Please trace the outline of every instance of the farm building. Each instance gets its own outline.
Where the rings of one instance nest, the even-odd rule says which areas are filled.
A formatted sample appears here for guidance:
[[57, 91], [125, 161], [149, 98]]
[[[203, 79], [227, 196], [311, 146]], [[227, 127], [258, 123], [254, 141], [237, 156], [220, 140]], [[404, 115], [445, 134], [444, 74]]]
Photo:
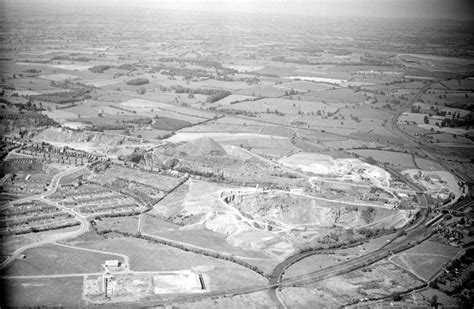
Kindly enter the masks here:
[[105, 263], [105, 267], [107, 267], [111, 268], [111, 267], [115, 268], [119, 267], [119, 261], [117, 260], [106, 260]]

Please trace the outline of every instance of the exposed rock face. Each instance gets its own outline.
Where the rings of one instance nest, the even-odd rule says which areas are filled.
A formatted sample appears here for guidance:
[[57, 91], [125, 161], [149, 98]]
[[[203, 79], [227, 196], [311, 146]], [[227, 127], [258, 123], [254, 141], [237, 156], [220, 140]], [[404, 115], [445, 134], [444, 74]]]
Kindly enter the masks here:
[[379, 220], [396, 214], [397, 210], [392, 210], [381, 208], [371, 208], [367, 216], [367, 207], [346, 207], [339, 205], [327, 206], [325, 202], [303, 196], [281, 193], [265, 193], [249, 194], [245, 195], [231, 192], [225, 192], [222, 196], [225, 202], [245, 213], [250, 216], [262, 217], [283, 222], [290, 224], [310, 224], [322, 227], [330, 227], [335, 224], [350, 227], [355, 227], [370, 224], [375, 220]]

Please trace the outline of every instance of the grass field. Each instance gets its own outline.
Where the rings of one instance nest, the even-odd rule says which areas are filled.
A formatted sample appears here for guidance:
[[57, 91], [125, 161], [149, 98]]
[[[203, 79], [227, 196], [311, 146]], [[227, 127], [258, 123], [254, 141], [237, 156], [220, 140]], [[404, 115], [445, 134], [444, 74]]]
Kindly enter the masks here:
[[332, 89], [315, 92], [311, 92], [306, 95], [317, 97], [329, 102], [352, 103], [358, 103], [363, 102], [367, 99], [365, 97], [357, 93], [353, 90], [346, 88], [339, 88], [335, 89]]
[[378, 150], [360, 149], [355, 150], [351, 150], [350, 152], [354, 153], [366, 158], [369, 157], [373, 157], [377, 161], [383, 163], [388, 163], [397, 166], [401, 168], [408, 169], [415, 168], [413, 158], [411, 154], [401, 152], [397, 152]]
[[426, 280], [427, 280], [432, 276], [446, 263], [459, 252], [458, 248], [431, 241], [426, 241], [419, 245], [395, 256], [391, 259], [395, 264], [399, 265], [407, 269]]
[[107, 218], [103, 218], [99, 220], [96, 220], [96, 227], [98, 231], [109, 230], [107, 229], [113, 230], [117, 230], [122, 232], [135, 233], [137, 232], [138, 224], [138, 219], [137, 215], [132, 217], [127, 217]]
[[272, 86], [254, 86], [249, 88], [238, 90], [233, 92], [233, 94], [238, 95], [244, 95], [256, 97], [280, 97], [285, 95], [288, 91], [287, 89], [279, 88]]
[[313, 112], [315, 115], [318, 110], [325, 113], [331, 113], [336, 111], [336, 108], [323, 103], [304, 101], [293, 100], [274, 98], [267, 98], [254, 101], [247, 101], [239, 103], [233, 104], [227, 108], [239, 110], [242, 110], [260, 113], [265, 113], [267, 112], [274, 113], [276, 109], [278, 112], [288, 114], [298, 114], [299, 111], [305, 114]]
[[34, 279], [2, 279], [2, 291], [3, 296], [0, 300], [0, 304], [8, 306], [29, 307], [43, 306], [54, 307], [74, 307], [81, 306], [82, 302], [82, 295], [83, 277], [74, 277], [72, 278], [56, 278]]
[[336, 265], [346, 260], [346, 258], [344, 255], [330, 254], [317, 254], [308, 257], [294, 264], [285, 271], [284, 278], [290, 278], [306, 274], [309, 272], [315, 271], [326, 268], [331, 266]]
[[179, 226], [168, 223], [157, 218], [146, 216], [142, 226], [142, 231], [154, 235], [182, 242], [220, 252], [224, 252], [236, 255], [251, 257], [257, 257], [266, 258], [266, 255], [257, 252], [240, 249], [229, 244], [226, 240], [227, 236], [204, 228], [205, 227], [185, 230], [187, 229], [179, 229]]
[[429, 160], [418, 157], [415, 157], [415, 161], [418, 167], [423, 170], [426, 171], [436, 171], [443, 170], [443, 167], [438, 163], [434, 161]]
[[251, 100], [255, 99], [255, 97], [244, 95], [232, 94], [234, 95], [230, 95], [212, 104], [214, 106], [225, 105], [229, 105], [238, 102], [244, 101]]
[[294, 81], [296, 82], [292, 82], [281, 84], [275, 87], [282, 88], [289, 90], [294, 89], [295, 91], [302, 92], [313, 92], [330, 89], [334, 86], [331, 85], [322, 83], [311, 82], [305, 81]]
[[5, 255], [10, 254], [21, 247], [41, 240], [51, 236], [52, 235], [62, 233], [66, 233], [74, 231], [79, 229], [79, 227], [76, 226], [60, 229], [28, 234], [4, 237], [0, 239], [0, 252]]
[[264, 279], [255, 273], [243, 267], [237, 265], [233, 263], [193, 253], [184, 251], [160, 244], [150, 243], [144, 240], [132, 238], [116, 238], [99, 241], [83, 242], [77, 245], [83, 247], [109, 251], [127, 255], [130, 259], [130, 269], [138, 271], [159, 271], [189, 269], [200, 266], [209, 267], [213, 270], [207, 273], [210, 277], [210, 289], [219, 289], [243, 287], [248, 286], [249, 281], [256, 285], [265, 283]]
[[35, 275], [67, 274], [76, 273], [80, 273], [97, 272], [101, 271], [101, 265], [106, 260], [116, 260], [123, 261], [122, 257], [115, 255], [98, 253], [81, 250], [77, 250], [72, 248], [54, 245], [46, 245], [41, 247], [29, 249], [24, 252], [26, 259], [18, 260], [11, 264], [4, 270], [5, 274], [18, 276]]

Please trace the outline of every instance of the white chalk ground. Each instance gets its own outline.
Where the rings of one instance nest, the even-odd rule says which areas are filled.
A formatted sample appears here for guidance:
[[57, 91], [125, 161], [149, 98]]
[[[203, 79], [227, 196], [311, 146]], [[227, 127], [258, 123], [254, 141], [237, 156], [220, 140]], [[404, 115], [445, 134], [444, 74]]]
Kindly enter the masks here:
[[88, 125], [81, 122], [68, 121], [64, 121], [62, 124], [62, 126], [67, 128], [74, 129], [83, 129], [88, 127]]
[[83, 65], [65, 64], [59, 64], [57, 65], [45, 65], [47, 66], [60, 69], [78, 71], [86, 71], [93, 66], [89, 65]]
[[259, 70], [264, 68], [266, 66], [258, 66], [240, 65], [235, 65], [225, 64], [224, 66], [227, 68], [233, 69], [238, 71], [241, 72], [250, 72]]
[[328, 175], [334, 175], [343, 177], [355, 181], [362, 180], [362, 178], [368, 178], [376, 185], [388, 187], [391, 177], [389, 173], [380, 167], [374, 166], [356, 159], [349, 158], [345, 159], [334, 159], [330, 156], [311, 153], [301, 153], [283, 158], [278, 161], [283, 165], [294, 168], [298, 168], [305, 172], [309, 172], [317, 174]]
[[121, 107], [128, 108], [146, 108], [169, 107], [169, 105], [167, 104], [161, 103], [159, 102], [142, 99], [135, 98], [130, 100], [123, 102], [119, 104]]
[[177, 132], [176, 134], [165, 140], [170, 142], [175, 143], [186, 141], [190, 141], [198, 139], [205, 137], [209, 137], [218, 142], [226, 141], [237, 140], [244, 138], [257, 138], [278, 139], [287, 139], [286, 137], [267, 135], [263, 134], [245, 133], [237, 133], [215, 132], [205, 132], [201, 133], [199, 132], [193, 133], [181, 132]]
[[342, 84], [347, 82], [347, 80], [338, 79], [326, 78], [319, 77], [299, 76], [290, 76], [285, 78], [296, 80], [294, 79], [297, 79], [309, 81], [326, 83], [333, 84]]
[[228, 155], [232, 156], [237, 157], [243, 160], [247, 160], [253, 157], [252, 155], [245, 151], [241, 148], [233, 145], [222, 145]]

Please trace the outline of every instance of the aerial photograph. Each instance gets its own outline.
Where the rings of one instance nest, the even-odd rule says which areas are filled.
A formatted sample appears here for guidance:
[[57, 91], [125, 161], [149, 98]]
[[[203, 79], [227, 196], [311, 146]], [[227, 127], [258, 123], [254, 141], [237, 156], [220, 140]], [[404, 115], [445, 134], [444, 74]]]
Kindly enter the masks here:
[[13, 0], [0, 0], [0, 181], [0, 308], [244, 308], [474, 308], [474, 0]]

